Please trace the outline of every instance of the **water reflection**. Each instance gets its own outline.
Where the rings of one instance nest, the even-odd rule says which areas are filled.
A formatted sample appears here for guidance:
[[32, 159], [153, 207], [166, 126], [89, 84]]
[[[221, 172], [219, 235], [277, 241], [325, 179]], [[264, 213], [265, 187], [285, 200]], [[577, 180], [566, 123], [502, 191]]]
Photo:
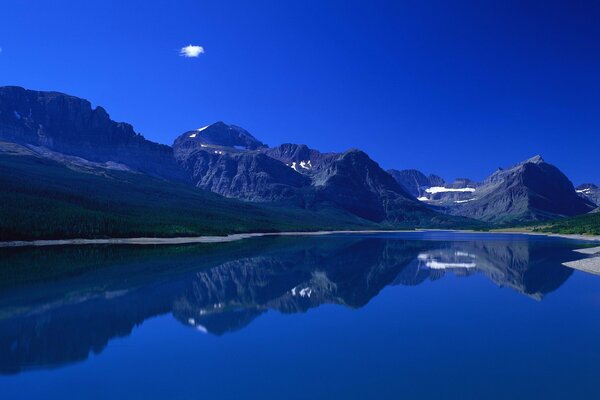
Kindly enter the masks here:
[[537, 300], [560, 287], [573, 272], [560, 263], [573, 258], [573, 244], [546, 240], [486, 240], [476, 237], [469, 241], [439, 240], [409, 240], [385, 237], [329, 237], [325, 238], [265, 238], [229, 244], [147, 248], [131, 247], [75, 247], [36, 249], [11, 249], [3, 252], [0, 264], [0, 373], [15, 373], [31, 368], [48, 368], [85, 360], [91, 352], [100, 353], [112, 338], [129, 335], [134, 327], [150, 317], [170, 313], [181, 323], [205, 333], [221, 335], [242, 329], [268, 310], [289, 313], [303, 312], [326, 303], [356, 308], [364, 306], [388, 285], [418, 285], [426, 281], [435, 281], [450, 273], [459, 276], [483, 274], [498, 285], [508, 287]]

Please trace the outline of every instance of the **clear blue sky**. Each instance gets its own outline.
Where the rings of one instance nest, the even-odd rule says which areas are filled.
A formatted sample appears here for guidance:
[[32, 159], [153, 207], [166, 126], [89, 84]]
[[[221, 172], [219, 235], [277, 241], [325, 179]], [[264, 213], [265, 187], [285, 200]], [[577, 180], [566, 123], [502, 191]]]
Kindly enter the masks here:
[[[107, 109], [113, 119], [132, 123], [137, 130], [151, 140], [169, 144], [180, 133], [220, 120], [242, 126], [270, 145], [293, 141], [326, 151], [340, 151], [354, 146], [366, 151], [385, 168], [416, 168], [451, 179], [462, 176], [479, 180], [497, 168], [540, 154], [566, 172], [575, 183], [600, 180], [600, 1], [378, 1], [258, 1], [35, 1], [3, 2], [0, 13], [0, 85], [17, 85], [40, 90], [56, 90], [83, 97]], [[179, 56], [179, 49], [189, 44], [203, 46], [206, 52], [195, 59]]]

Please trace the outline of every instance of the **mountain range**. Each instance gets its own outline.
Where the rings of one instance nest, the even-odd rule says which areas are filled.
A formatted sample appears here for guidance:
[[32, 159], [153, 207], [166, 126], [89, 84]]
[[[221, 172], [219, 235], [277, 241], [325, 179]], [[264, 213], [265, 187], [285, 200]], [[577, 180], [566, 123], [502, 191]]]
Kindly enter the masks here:
[[5, 189], [2, 194], [0, 237], [4, 240], [59, 237], [98, 237], [140, 235], [159, 236], [214, 234], [254, 231], [436, 227], [441, 228], [485, 228], [495, 224], [513, 224], [586, 214], [598, 207], [598, 187], [591, 184], [576, 188], [561, 171], [537, 156], [504, 170], [500, 168], [481, 183], [461, 178], [449, 184], [437, 175], [426, 175], [416, 170], [386, 171], [363, 151], [354, 148], [338, 153], [324, 153], [302, 144], [284, 144], [270, 148], [243, 128], [219, 122], [179, 135], [171, 146], [153, 143], [134, 131], [130, 124], [113, 121], [102, 107], [93, 108], [87, 100], [56, 92], [43, 92], [14, 87], [0, 87], [0, 180]]
[[398, 182], [410, 188], [413, 193], [417, 193], [420, 201], [438, 207], [449, 214], [467, 216], [481, 220], [496, 223], [508, 223], [550, 220], [566, 216], [573, 216], [591, 212], [598, 205], [593, 186], [575, 189], [570, 180], [556, 167], [544, 161], [541, 156], [536, 156], [505, 169], [500, 168], [482, 182], [478, 182], [468, 179], [458, 179], [449, 185], [433, 174], [427, 177], [417, 170], [389, 171]]

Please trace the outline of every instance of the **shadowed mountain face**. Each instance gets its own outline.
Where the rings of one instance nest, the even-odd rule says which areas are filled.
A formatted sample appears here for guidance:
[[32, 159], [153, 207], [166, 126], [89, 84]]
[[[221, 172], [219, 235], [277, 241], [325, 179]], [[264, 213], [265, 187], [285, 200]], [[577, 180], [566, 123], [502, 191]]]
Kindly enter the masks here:
[[124, 164], [133, 170], [164, 178], [184, 181], [188, 179], [174, 161], [172, 150], [169, 146], [162, 145], [149, 141], [134, 131], [131, 125], [111, 120], [107, 112], [101, 107], [92, 108], [89, 101], [60, 93], [28, 90], [18, 87], [0, 87], [0, 140], [28, 145], [34, 150], [41, 152], [53, 151], [69, 156], [77, 156], [92, 162], [108, 162]]
[[556, 167], [545, 162], [539, 155], [505, 170], [500, 168], [481, 183], [474, 182], [467, 179], [458, 179], [452, 184], [434, 185], [422, 179], [421, 175], [400, 171], [393, 175], [400, 184], [409, 185], [406, 177], [414, 175], [421, 178], [413, 186], [419, 185], [420, 200], [450, 214], [464, 216], [494, 223], [509, 223], [545, 220], [588, 213], [596, 207], [587, 194], [593, 197], [595, 188], [586, 187], [577, 192], [567, 177]]
[[573, 272], [559, 264], [573, 258], [572, 244], [558, 241], [523, 239], [490, 240], [489, 236], [467, 236], [453, 240], [433, 240], [426, 233], [378, 237], [266, 238], [229, 244], [147, 248], [98, 246], [37, 249], [4, 249], [0, 264], [0, 372], [15, 373], [24, 369], [52, 367], [86, 359], [91, 352], [100, 353], [111, 339], [130, 334], [134, 327], [150, 317], [170, 313], [183, 324], [203, 332], [219, 335], [240, 330], [269, 310], [285, 313], [305, 312], [323, 304], [337, 304], [352, 308], [362, 308], [386, 286], [418, 285], [426, 281], [442, 279], [448, 273], [465, 277], [481, 273], [500, 286], [505, 286], [537, 300], [560, 287]]

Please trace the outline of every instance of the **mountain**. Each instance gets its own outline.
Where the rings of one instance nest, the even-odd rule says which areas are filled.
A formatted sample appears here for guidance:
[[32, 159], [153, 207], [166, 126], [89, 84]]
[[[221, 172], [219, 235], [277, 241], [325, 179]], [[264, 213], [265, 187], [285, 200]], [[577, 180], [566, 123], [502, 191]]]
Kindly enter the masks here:
[[392, 169], [387, 171], [408, 193], [417, 198], [421, 197], [425, 195], [425, 189], [432, 187], [438, 187], [446, 185], [444, 179], [435, 175], [431, 175], [427, 176], [421, 172], [415, 169], [399, 170]]
[[451, 212], [456, 215], [462, 215], [499, 223], [506, 222], [545, 220], [587, 213], [594, 208], [590, 202], [578, 196], [570, 180], [556, 167], [547, 163], [538, 155], [505, 170], [500, 169], [490, 176], [474, 191], [472, 200], [458, 204]]
[[[285, 144], [272, 148], [267, 147], [244, 130], [244, 139], [252, 138], [250, 145], [242, 146], [237, 142], [232, 141], [229, 132], [238, 132], [240, 128], [227, 126], [219, 122], [197, 131], [187, 132], [179, 136], [173, 144], [175, 158], [196, 186], [228, 197], [257, 202], [268, 202], [314, 210], [331, 207], [349, 212], [361, 218], [378, 223], [388, 223], [397, 226], [455, 226], [469, 222], [438, 214], [424, 204], [420, 203], [364, 152], [354, 149], [341, 153], [321, 153], [302, 144]], [[204, 138], [205, 132], [210, 132], [210, 138]]]
[[369, 220], [378, 221], [388, 220], [394, 223], [415, 222], [421, 218], [433, 217], [435, 213], [429, 210], [417, 201], [399, 185], [396, 181], [365, 153], [359, 150], [350, 150], [339, 155], [325, 168], [315, 174], [312, 183], [318, 196], [329, 201], [353, 213]]
[[[325, 205], [318, 210], [257, 204], [228, 199], [194, 187], [187, 174], [177, 163], [171, 147], [154, 143], [137, 134], [129, 124], [113, 122], [101, 107], [92, 108], [88, 101], [61, 93], [32, 91], [16, 87], [1, 87], [0, 92], [0, 183], [4, 189], [0, 192], [0, 240], [151, 236], [222, 235], [237, 232], [336, 229], [361, 229], [380, 226], [341, 209]], [[218, 123], [202, 131], [203, 135], [193, 143], [222, 143], [245, 149], [258, 149], [266, 147], [242, 129]], [[256, 159], [240, 153], [240, 165], [254, 171], [251, 163], [255, 161], [265, 170], [272, 170], [271, 164], [282, 164], [264, 154]], [[283, 165], [279, 170], [291, 185], [303, 186], [305, 178]], [[240, 190], [248, 193], [252, 183], [260, 183], [263, 176], [250, 174], [251, 184], [241, 185]], [[270, 189], [259, 194], [277, 198], [277, 190]]]
[[202, 145], [195, 147], [180, 147], [175, 144], [175, 156], [184, 170], [188, 172], [191, 180], [199, 188], [213, 192], [228, 197], [257, 202], [279, 202], [297, 205], [302, 205], [301, 189], [309, 185], [309, 179], [299, 174], [283, 164], [259, 152], [252, 151], [246, 152], [231, 148], [218, 147]]
[[0, 240], [16, 240], [82, 238], [224, 235], [232, 233], [264, 231], [296, 231], [330, 229], [372, 229], [378, 225], [337, 209], [314, 211], [243, 202], [200, 190], [190, 185], [116, 168], [108, 168], [79, 158], [66, 164], [39, 154], [22, 145], [0, 142]]
[[101, 107], [92, 108], [89, 101], [61, 93], [29, 90], [19, 87], [0, 87], [0, 140], [21, 144], [40, 151], [50, 151], [67, 156], [79, 157], [92, 162], [124, 164], [132, 170], [172, 180], [185, 181], [187, 177], [176, 164], [171, 147], [151, 142], [133, 130], [132, 126], [126, 123], [112, 121], [106, 111]]
[[588, 183], [587, 184], [583, 184], [576, 187], [576, 192], [585, 199], [589, 200], [595, 204], [595, 205], [600, 206], [600, 187], [594, 184]]
[[[595, 199], [598, 187], [584, 186], [578, 195], [570, 181], [556, 168], [536, 157], [505, 170], [500, 169], [482, 183], [463, 178], [448, 184], [436, 174], [427, 176], [416, 170], [385, 171], [363, 151], [354, 149], [338, 153], [322, 153], [303, 144], [287, 143], [271, 148], [241, 127], [219, 122], [179, 135], [171, 147], [147, 141], [128, 124], [113, 121], [102, 107], [93, 107], [87, 100], [60, 93], [34, 91], [16, 87], [0, 87], [0, 150], [5, 175], [1, 178], [17, 192], [3, 194], [10, 207], [17, 207], [20, 199], [29, 204], [49, 190], [53, 200], [62, 199], [53, 211], [70, 214], [76, 209], [87, 217], [80, 233], [94, 237], [113, 233], [119, 235], [134, 231], [136, 220], [147, 234], [151, 234], [150, 224], [143, 221], [135, 207], [146, 209], [146, 202], [173, 215], [182, 187], [186, 186], [185, 208], [194, 212], [203, 207], [209, 213], [190, 221], [181, 221], [182, 212], [165, 225], [153, 224], [160, 234], [174, 235], [179, 231], [185, 234], [244, 231], [250, 226], [265, 230], [280, 230], [283, 226], [316, 229], [321, 221], [328, 227], [357, 226], [453, 228], [485, 226], [471, 218], [494, 223], [510, 223], [543, 220], [586, 213], [596, 207], [585, 196]], [[26, 237], [26, 230], [20, 221], [32, 221], [6, 205], [0, 209], [18, 228], [14, 233]], [[230, 212], [232, 219], [223, 230], [205, 223], [211, 212], [221, 215], [221, 205]], [[236, 211], [250, 206], [247, 202], [257, 203], [249, 215], [250, 219], [264, 215], [264, 224], [246, 225]], [[32, 178], [36, 186], [17, 183], [19, 176], [32, 176], [26, 167], [46, 177], [47, 181]], [[34, 236], [51, 235], [67, 231], [61, 226], [55, 231], [40, 223]], [[88, 185], [97, 185], [105, 204], [95, 199]], [[220, 197], [208, 197], [203, 191], [246, 202], [228, 202]], [[126, 194], [128, 186], [137, 194], [146, 193], [146, 199]], [[62, 221], [64, 216], [52, 215], [53, 220]], [[164, 187], [157, 191], [158, 181], [164, 181]], [[112, 212], [122, 206], [120, 217]], [[198, 204], [190, 205], [191, 198], [197, 198]], [[78, 232], [72, 226], [68, 237]], [[11, 212], [24, 218], [10, 217]], [[40, 212], [41, 221], [47, 216]], [[64, 186], [70, 180], [72, 187]], [[116, 220], [128, 222], [119, 225]]]
[[481, 183], [464, 178], [458, 179], [453, 183], [440, 186], [420, 187], [421, 193], [420, 200], [452, 215], [458, 215], [494, 223], [507, 224], [551, 219], [588, 213], [594, 208], [592, 202], [578, 195], [569, 179], [556, 167], [547, 163], [538, 155], [506, 169], [499, 169]]
[[176, 141], [178, 148], [184, 147], [187, 144], [193, 146], [200, 144], [222, 146], [250, 150], [254, 150], [268, 147], [258, 140], [247, 131], [240, 127], [233, 125], [228, 125], [220, 121], [196, 130], [187, 132], [180, 136]]

